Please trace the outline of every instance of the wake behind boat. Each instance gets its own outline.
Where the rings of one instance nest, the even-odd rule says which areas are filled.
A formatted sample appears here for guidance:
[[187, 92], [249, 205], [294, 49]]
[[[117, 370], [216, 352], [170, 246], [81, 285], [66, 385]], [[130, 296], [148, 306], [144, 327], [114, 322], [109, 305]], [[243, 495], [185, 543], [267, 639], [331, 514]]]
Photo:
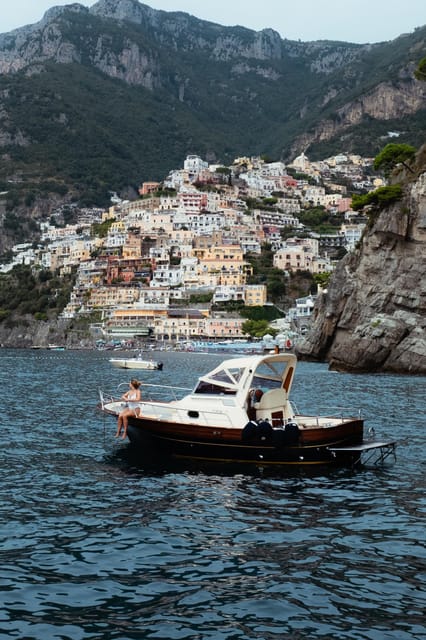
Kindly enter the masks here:
[[162, 370], [163, 366], [163, 363], [152, 359], [145, 359], [142, 353], [140, 352], [135, 356], [127, 358], [110, 358], [109, 362], [115, 367], [126, 369], [153, 370]]
[[[287, 353], [249, 356], [227, 360], [199, 379], [193, 390], [144, 384], [136, 415], [129, 418], [128, 436], [132, 444], [142, 452], [154, 452], [174, 457], [223, 462], [290, 465], [339, 464], [353, 464], [360, 461], [362, 452], [378, 450], [383, 459], [395, 450], [395, 442], [364, 441], [364, 422], [358, 413], [341, 411], [333, 415], [309, 415], [300, 413], [289, 399], [297, 361], [295, 355]], [[125, 406], [123, 402], [101, 393], [100, 410], [116, 419]], [[162, 393], [161, 397], [148, 397], [151, 391]]]

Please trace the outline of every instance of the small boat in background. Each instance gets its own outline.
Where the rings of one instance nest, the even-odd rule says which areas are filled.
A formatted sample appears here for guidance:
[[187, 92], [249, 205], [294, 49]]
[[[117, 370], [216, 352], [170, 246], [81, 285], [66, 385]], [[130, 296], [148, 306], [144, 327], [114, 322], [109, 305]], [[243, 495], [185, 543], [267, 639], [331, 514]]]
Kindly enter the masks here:
[[109, 361], [114, 367], [126, 369], [153, 370], [162, 370], [163, 366], [163, 363], [152, 359], [145, 359], [140, 351], [136, 356], [124, 358], [110, 358]]

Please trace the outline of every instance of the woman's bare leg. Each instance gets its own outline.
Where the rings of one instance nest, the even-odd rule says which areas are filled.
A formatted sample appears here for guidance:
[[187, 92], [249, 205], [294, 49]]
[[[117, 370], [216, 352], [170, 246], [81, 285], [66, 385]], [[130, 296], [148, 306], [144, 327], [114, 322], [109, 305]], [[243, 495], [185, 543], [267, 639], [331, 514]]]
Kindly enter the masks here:
[[123, 418], [121, 412], [118, 417], [117, 424], [117, 431], [115, 437], [119, 437], [123, 424]]
[[128, 413], [126, 412], [123, 416], [123, 433], [121, 437], [124, 439], [127, 437], [128, 419]]

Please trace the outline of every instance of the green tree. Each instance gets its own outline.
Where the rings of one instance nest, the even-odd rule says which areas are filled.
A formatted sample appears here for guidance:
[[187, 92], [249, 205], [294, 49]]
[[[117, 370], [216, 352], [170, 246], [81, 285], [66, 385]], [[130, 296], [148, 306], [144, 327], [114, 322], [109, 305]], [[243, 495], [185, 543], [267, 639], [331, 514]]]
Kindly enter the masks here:
[[415, 70], [414, 74], [416, 78], [417, 79], [421, 81], [426, 81], [426, 57], [423, 57], [425, 58], [421, 59], [416, 70]]
[[272, 335], [276, 335], [276, 330], [271, 328], [266, 320], [248, 320], [243, 323], [242, 328], [243, 333], [249, 335], [253, 337], [261, 338], [268, 333]]
[[406, 161], [410, 161], [415, 157], [416, 149], [410, 145], [406, 144], [388, 143], [376, 157], [374, 161], [374, 169], [384, 169], [385, 175], [390, 173], [397, 164], [403, 164], [411, 173], [413, 171]]
[[266, 197], [264, 198], [263, 199], [263, 204], [267, 206], [272, 206], [272, 207], [277, 204], [278, 201], [276, 197]]
[[97, 236], [101, 238], [105, 238], [108, 234], [109, 229], [114, 222], [115, 222], [115, 218], [111, 218], [101, 223], [93, 223], [91, 226], [91, 237]]
[[392, 185], [381, 187], [376, 190], [363, 195], [354, 194], [352, 197], [352, 207], [355, 211], [359, 210], [368, 205], [372, 205], [374, 208], [379, 210], [402, 198], [403, 192], [401, 185], [397, 184], [396, 185]]
[[318, 285], [322, 287], [322, 288], [326, 288], [328, 285], [330, 280], [331, 274], [331, 272], [324, 272], [322, 273], [318, 273], [313, 275], [313, 279], [316, 285]]
[[265, 306], [242, 306], [239, 310], [239, 314], [243, 317], [249, 320], [266, 320], [268, 323], [284, 315], [274, 306], [272, 305], [267, 305]]
[[281, 272], [281, 278], [277, 278], [273, 277], [267, 281], [267, 288], [268, 296], [272, 302], [277, 302], [282, 299], [285, 294], [285, 283]]

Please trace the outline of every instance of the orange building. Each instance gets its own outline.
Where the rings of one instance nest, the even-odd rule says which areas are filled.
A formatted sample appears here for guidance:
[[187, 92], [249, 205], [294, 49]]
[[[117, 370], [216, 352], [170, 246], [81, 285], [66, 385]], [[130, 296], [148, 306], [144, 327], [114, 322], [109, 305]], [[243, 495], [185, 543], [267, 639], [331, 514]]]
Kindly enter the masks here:
[[159, 182], [144, 182], [138, 190], [138, 191], [141, 196], [148, 195], [157, 191], [159, 190], [160, 184]]

